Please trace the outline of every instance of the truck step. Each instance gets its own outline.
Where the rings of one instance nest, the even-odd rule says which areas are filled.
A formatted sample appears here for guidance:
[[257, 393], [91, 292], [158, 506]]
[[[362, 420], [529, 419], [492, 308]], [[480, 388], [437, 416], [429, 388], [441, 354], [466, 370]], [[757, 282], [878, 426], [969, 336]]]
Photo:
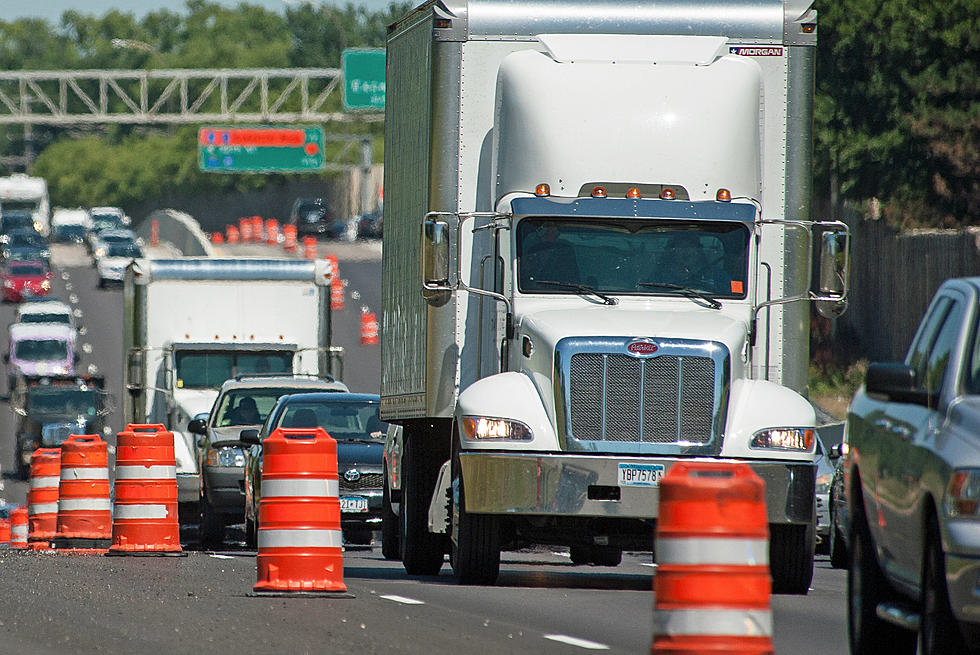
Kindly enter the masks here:
[[914, 632], [918, 632], [920, 625], [920, 616], [917, 608], [911, 604], [897, 601], [879, 603], [876, 608], [876, 613], [879, 618]]

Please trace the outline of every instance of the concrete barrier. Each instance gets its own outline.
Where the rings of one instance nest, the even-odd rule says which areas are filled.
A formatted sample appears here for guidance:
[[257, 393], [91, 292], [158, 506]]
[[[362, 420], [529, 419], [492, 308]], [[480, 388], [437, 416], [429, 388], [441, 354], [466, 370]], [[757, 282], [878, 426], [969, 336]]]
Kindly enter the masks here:
[[179, 251], [183, 256], [216, 256], [216, 251], [196, 220], [188, 214], [172, 209], [155, 210], [137, 226], [135, 230], [136, 234], [149, 244], [152, 237], [154, 221], [156, 221], [158, 238], [161, 244], [169, 244]]

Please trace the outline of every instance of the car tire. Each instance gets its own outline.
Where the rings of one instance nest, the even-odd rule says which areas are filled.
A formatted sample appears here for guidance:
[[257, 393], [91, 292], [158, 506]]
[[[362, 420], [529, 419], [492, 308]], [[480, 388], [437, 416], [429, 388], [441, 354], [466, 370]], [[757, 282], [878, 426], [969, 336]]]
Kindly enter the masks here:
[[346, 543], [353, 545], [370, 545], [373, 540], [373, 531], [369, 528], [357, 528], [344, 531], [344, 539]]
[[770, 536], [769, 553], [773, 593], [805, 595], [809, 589], [813, 574], [814, 552], [814, 526], [812, 520], [808, 525], [786, 524], [770, 524]]
[[455, 579], [459, 584], [494, 585], [499, 574], [500, 562], [499, 527], [495, 516], [471, 514], [465, 510], [465, 490], [461, 469], [457, 444], [454, 450], [452, 461], [452, 482], [449, 490], [451, 531], [450, 546], [450, 561]]
[[387, 472], [383, 477], [382, 516], [382, 540], [381, 548], [383, 557], [388, 560], [396, 560], [400, 559], [400, 555], [398, 517], [394, 512], [391, 506], [389, 485]]
[[247, 518], [245, 520], [245, 541], [246, 547], [253, 549], [257, 548], [257, 526], [254, 520]]
[[445, 540], [444, 535], [430, 533], [428, 529], [428, 516], [429, 502], [433, 493], [439, 467], [434, 461], [436, 457], [423, 441], [428, 435], [421, 432], [409, 433], [405, 431], [402, 474], [402, 497], [400, 507], [400, 530], [401, 558], [406, 572], [410, 575], [437, 575], [443, 564], [445, 551]]
[[609, 546], [593, 546], [591, 559], [593, 564], [597, 566], [611, 567], [615, 567], [619, 566], [622, 560], [622, 549]]
[[571, 563], [576, 566], [590, 564], [591, 562], [591, 549], [589, 546], [577, 545], [569, 546], [569, 555]]
[[847, 588], [848, 631], [851, 655], [914, 655], [916, 650], [916, 634], [882, 619], [876, 614], [878, 604], [889, 599], [894, 595], [878, 564], [871, 541], [871, 537], [863, 514], [857, 513], [852, 515]]
[[219, 548], [223, 544], [224, 534], [224, 523], [220, 514], [216, 513], [214, 509], [206, 497], [202, 496], [200, 503], [199, 537], [202, 548], [208, 549]]
[[838, 524], [837, 515], [831, 508], [830, 519], [830, 530], [828, 539], [829, 545], [829, 557], [832, 568], [839, 569], [846, 569], [848, 566], [848, 561], [847, 552], [844, 539]]
[[930, 524], [924, 545], [920, 615], [920, 629], [918, 635], [918, 655], [964, 655], [968, 652], [957, 621], [951, 609], [946, 578], [945, 560], [938, 526], [933, 519]]

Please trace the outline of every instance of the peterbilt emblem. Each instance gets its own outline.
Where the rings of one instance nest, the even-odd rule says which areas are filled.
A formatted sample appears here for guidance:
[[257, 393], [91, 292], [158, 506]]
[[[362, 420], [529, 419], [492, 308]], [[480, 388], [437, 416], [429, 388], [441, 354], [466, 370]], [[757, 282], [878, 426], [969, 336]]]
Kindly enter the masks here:
[[355, 482], [359, 480], [361, 476], [360, 472], [355, 469], [349, 469], [344, 474], [344, 479], [349, 482]]
[[655, 354], [659, 349], [658, 344], [648, 341], [636, 341], [627, 345], [627, 351], [632, 354], [639, 356], [647, 356]]

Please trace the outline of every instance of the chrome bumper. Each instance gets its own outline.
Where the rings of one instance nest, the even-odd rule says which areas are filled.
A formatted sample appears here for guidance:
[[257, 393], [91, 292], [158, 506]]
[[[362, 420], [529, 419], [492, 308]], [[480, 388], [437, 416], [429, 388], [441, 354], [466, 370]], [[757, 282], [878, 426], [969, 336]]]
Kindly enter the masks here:
[[[658, 516], [659, 487], [618, 486], [618, 465], [622, 463], [663, 464], [667, 472], [677, 462], [703, 461], [734, 463], [740, 461], [702, 458], [644, 458], [571, 454], [551, 455], [542, 454], [470, 452], [459, 454], [466, 492], [466, 509], [471, 513], [631, 518], [654, 519]], [[815, 465], [806, 462], [764, 461], [745, 461], [765, 483], [769, 523], [806, 524], [813, 520], [815, 480]], [[616, 494], [618, 488], [618, 499], [603, 499]]]
[[965, 626], [974, 640], [980, 638], [980, 552], [980, 524], [972, 520], [951, 520], [946, 523], [947, 538], [946, 543], [946, 574], [951, 608], [957, 619], [971, 625]]

